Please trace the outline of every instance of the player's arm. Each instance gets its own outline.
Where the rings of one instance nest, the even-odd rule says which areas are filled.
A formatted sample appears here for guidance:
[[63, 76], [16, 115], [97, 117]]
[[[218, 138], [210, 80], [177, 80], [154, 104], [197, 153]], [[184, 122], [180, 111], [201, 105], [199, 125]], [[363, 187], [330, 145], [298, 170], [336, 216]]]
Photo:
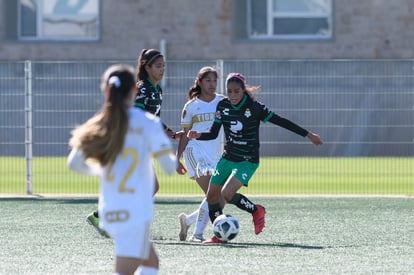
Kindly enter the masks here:
[[160, 166], [164, 172], [165, 172], [170, 175], [171, 174], [176, 170], [177, 166], [177, 160], [176, 156], [171, 149], [167, 149], [167, 150], [160, 151], [154, 154], [154, 156], [158, 161]]
[[190, 129], [185, 127], [184, 129], [183, 127], [183, 134], [180, 139], [177, 148], [176, 153], [177, 163], [178, 161], [177, 170], [176, 168], [177, 173], [182, 175], [186, 173], [187, 171], [185, 167], [180, 160], [185, 149], [187, 145], [189, 140], [187, 136], [188, 130]]
[[176, 132], [169, 128], [166, 124], [162, 123], [163, 127], [164, 130], [167, 136], [173, 139], [178, 140], [180, 139], [183, 134], [183, 132], [182, 131]]
[[221, 122], [220, 122], [216, 120], [213, 123], [212, 127], [211, 127], [209, 132], [204, 132], [202, 133], [195, 131], [192, 130], [188, 131], [187, 136], [190, 139], [195, 138], [199, 140], [211, 140], [217, 138], [218, 135], [221, 127]]
[[146, 89], [145, 87], [142, 87], [138, 88], [134, 103], [134, 107], [136, 107], [145, 110], [147, 96], [146, 95]]
[[313, 144], [318, 145], [322, 144], [322, 141], [319, 135], [312, 133], [298, 125], [287, 119], [279, 116], [273, 113], [272, 114], [272, 115], [268, 121], [281, 127], [291, 131], [295, 133], [304, 137], [308, 137]]
[[85, 157], [82, 151], [76, 148], [73, 148], [68, 157], [67, 164], [69, 169], [76, 172], [91, 176], [96, 176], [100, 175], [102, 170], [101, 166], [97, 163], [88, 162]]

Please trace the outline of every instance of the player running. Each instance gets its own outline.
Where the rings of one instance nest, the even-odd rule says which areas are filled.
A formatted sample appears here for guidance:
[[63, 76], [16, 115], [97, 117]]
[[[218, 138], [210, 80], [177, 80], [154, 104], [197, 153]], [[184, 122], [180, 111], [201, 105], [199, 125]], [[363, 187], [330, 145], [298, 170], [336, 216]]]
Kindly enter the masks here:
[[[159, 84], [164, 75], [165, 63], [164, 57], [161, 52], [155, 49], [143, 49], [140, 54], [137, 61], [136, 75], [137, 81], [136, 85], [138, 88], [135, 98], [134, 106], [160, 117], [161, 113], [162, 97], [163, 92]], [[87, 216], [86, 221], [91, 225], [104, 237], [108, 237], [108, 234], [99, 227], [99, 211], [97, 210], [92, 212]], [[181, 132], [176, 133], [163, 123], [163, 127], [166, 135], [174, 139], [179, 139]], [[155, 176], [154, 185], [155, 183], [154, 194], [159, 190], [159, 185], [157, 177]]]
[[[218, 75], [216, 69], [208, 66], [201, 68], [197, 74], [194, 85], [189, 89], [188, 96], [188, 101], [186, 102], [182, 111], [181, 124], [184, 132], [187, 133], [190, 129], [202, 132], [209, 131], [214, 120], [217, 103], [225, 97], [216, 93]], [[183, 156], [186, 167], [180, 162], [178, 164], [177, 173], [184, 175], [188, 171], [188, 176], [196, 181], [202, 190], [204, 195], [206, 194], [211, 174], [214, 169], [216, 164], [220, 157], [222, 149], [221, 143], [222, 139], [222, 130], [215, 139], [203, 141], [193, 139], [189, 141], [186, 135], [182, 135], [177, 148], [176, 154], [178, 161]], [[179, 239], [184, 242], [187, 238], [187, 233], [190, 226], [195, 223], [194, 231], [189, 241], [196, 242], [200, 242], [204, 241], [203, 233], [209, 221], [208, 206], [206, 199], [204, 198], [199, 206], [199, 208], [190, 214], [180, 213], [179, 218], [180, 226]]]
[[[237, 191], [243, 186], [247, 187], [250, 179], [259, 165], [259, 148], [260, 144], [259, 135], [260, 122], [270, 122], [304, 137], [308, 137], [313, 144], [318, 145], [323, 143], [318, 135], [306, 130], [287, 119], [279, 116], [271, 111], [264, 105], [252, 97], [252, 92], [258, 91], [259, 87], [246, 85], [245, 77], [239, 73], [230, 73], [226, 79], [227, 97], [218, 103], [214, 122], [209, 132], [205, 133], [191, 129], [187, 135], [189, 139], [208, 140], [216, 138], [222, 125], [224, 130], [226, 141], [223, 154], [216, 167], [210, 181], [207, 193], [210, 220], [213, 222], [215, 218], [223, 213], [224, 204], [222, 198], [227, 202], [232, 204], [245, 211], [252, 214], [255, 234], [261, 233], [265, 225], [265, 208], [261, 205], [255, 203]], [[206, 244], [224, 243], [214, 236], [202, 243]]]
[[99, 200], [100, 226], [114, 240], [115, 250], [115, 274], [157, 274], [159, 267], [159, 259], [149, 238], [154, 214], [153, 196], [154, 192], [154, 180], [153, 159], [156, 158], [164, 171], [170, 174], [176, 169], [176, 158], [172, 150], [172, 144], [164, 132], [159, 118], [132, 106], [136, 90], [135, 79], [132, 67], [120, 64], [110, 66], [103, 75], [101, 87], [105, 100], [101, 111], [73, 131], [70, 143], [72, 150], [68, 158], [68, 166], [72, 170], [89, 175], [100, 176], [100, 191]]

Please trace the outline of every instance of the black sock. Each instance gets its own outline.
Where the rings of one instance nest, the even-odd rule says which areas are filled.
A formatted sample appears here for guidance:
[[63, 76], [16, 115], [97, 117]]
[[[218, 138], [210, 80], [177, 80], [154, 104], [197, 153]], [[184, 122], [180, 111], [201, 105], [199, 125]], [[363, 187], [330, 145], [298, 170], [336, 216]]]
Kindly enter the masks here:
[[256, 209], [256, 208], [255, 204], [248, 199], [248, 198], [241, 194], [240, 193], [236, 193], [233, 197], [229, 202], [229, 203], [233, 204], [239, 208], [250, 213], [253, 213]]
[[97, 218], [99, 218], [99, 214], [97, 209], [96, 211], [93, 212], [93, 215]]
[[219, 203], [215, 204], [208, 204], [209, 212], [209, 216], [212, 223], [214, 222], [215, 218], [222, 214], [222, 209]]

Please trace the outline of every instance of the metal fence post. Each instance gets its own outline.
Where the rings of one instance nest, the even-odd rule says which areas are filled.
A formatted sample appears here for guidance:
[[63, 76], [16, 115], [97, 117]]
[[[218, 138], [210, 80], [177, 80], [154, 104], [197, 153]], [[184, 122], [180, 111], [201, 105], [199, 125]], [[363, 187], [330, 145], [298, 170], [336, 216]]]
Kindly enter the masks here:
[[225, 94], [224, 76], [224, 62], [222, 59], [218, 59], [217, 61], [216, 59], [216, 68], [218, 72], [219, 76], [218, 80], [218, 84], [219, 90], [218, 90], [220, 94]]
[[32, 111], [33, 113], [32, 104], [32, 66], [31, 61], [25, 61], [25, 69], [24, 67], [25, 75], [25, 151], [26, 173], [26, 193], [30, 195], [32, 194], [32, 146], [33, 142], [32, 137]]

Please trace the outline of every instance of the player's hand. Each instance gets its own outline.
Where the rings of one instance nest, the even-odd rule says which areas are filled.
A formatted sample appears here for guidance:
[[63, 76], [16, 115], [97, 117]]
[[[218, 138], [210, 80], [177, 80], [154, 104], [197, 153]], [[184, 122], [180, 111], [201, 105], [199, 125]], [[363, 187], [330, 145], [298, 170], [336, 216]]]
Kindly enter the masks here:
[[171, 128], [170, 130], [169, 128], [165, 130], [165, 134], [170, 138], [175, 139], [176, 132], [171, 130]]
[[178, 161], [177, 169], [176, 170], [178, 174], [183, 175], [187, 173], [187, 171], [183, 164], [182, 165], [181, 161]]
[[187, 137], [187, 138], [191, 139], [195, 138], [199, 138], [201, 135], [202, 134], [194, 130], [190, 130], [189, 132], [188, 130]]
[[185, 135], [185, 133], [182, 129], [181, 131], [176, 132], [174, 136], [175, 140], [180, 140], [181, 137]]
[[319, 135], [315, 134], [316, 133], [309, 132], [307, 135], [307, 136], [313, 144], [318, 145], [322, 145], [323, 143], [323, 142]]

